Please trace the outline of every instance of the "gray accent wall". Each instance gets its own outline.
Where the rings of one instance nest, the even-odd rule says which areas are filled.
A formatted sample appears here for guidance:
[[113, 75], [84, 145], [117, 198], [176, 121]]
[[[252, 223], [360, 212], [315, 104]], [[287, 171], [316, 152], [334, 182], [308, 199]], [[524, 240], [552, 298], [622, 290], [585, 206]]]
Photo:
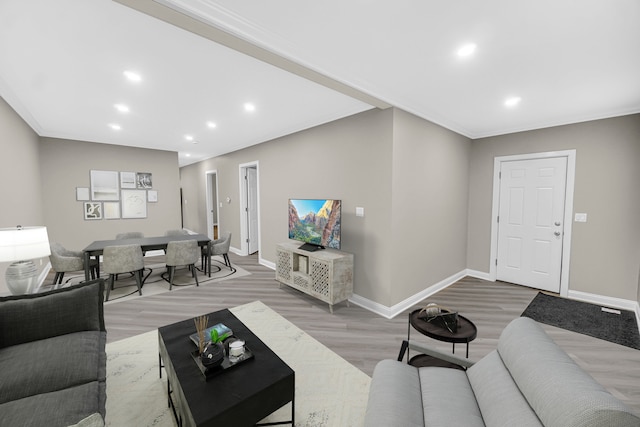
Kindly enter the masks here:
[[[1, 97], [0, 99], [0, 200], [2, 204], [0, 211], [0, 228], [14, 227], [18, 225], [29, 226], [46, 225], [44, 221], [41, 182], [39, 146], [39, 137]], [[4, 279], [7, 263], [0, 263], [0, 293], [8, 292]], [[42, 268], [42, 263], [35, 263]]]
[[[41, 138], [40, 144], [41, 168], [43, 179], [43, 190], [42, 197], [45, 219], [48, 229], [50, 241], [57, 242], [70, 249], [80, 250], [95, 240], [113, 239], [119, 232], [140, 231], [146, 236], [162, 236], [167, 229], [180, 229], [180, 197], [178, 155], [174, 152], [50, 138]], [[76, 187], [90, 187], [90, 170], [142, 172], [152, 173], [153, 190], [158, 192], [158, 201], [154, 203], [147, 203], [147, 218], [134, 219], [84, 220], [83, 201], [76, 201]]]
[[471, 146], [468, 252], [468, 268], [484, 272], [489, 272], [493, 165], [493, 159], [497, 156], [576, 149], [576, 169], [573, 213], [587, 213], [587, 223], [573, 223], [569, 285], [569, 291], [578, 291], [634, 301], [638, 299], [638, 277], [640, 262], [640, 114], [625, 116], [474, 140]]
[[[219, 221], [221, 229], [233, 232], [232, 246], [240, 249], [239, 166], [244, 163], [259, 162], [261, 239], [260, 258], [274, 264], [276, 244], [287, 240], [287, 204], [289, 198], [333, 198], [342, 200], [342, 250], [354, 254], [354, 293], [386, 306], [391, 306], [466, 268], [466, 240], [468, 187], [469, 139], [397, 109], [369, 111], [232, 153], [182, 168], [181, 175], [185, 205], [185, 227], [202, 232], [206, 229], [206, 201], [198, 199], [205, 193], [205, 171], [217, 170], [221, 207]], [[364, 207], [364, 217], [355, 217], [355, 207]]]

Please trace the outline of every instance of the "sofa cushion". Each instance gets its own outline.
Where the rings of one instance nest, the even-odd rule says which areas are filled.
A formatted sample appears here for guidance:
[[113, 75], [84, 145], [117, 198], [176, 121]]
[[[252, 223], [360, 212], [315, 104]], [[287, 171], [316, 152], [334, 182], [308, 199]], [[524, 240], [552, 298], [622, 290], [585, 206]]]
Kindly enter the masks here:
[[537, 416], [521, 393], [502, 361], [498, 353], [494, 350], [467, 370], [467, 375], [473, 390], [485, 424], [492, 427], [544, 427]]
[[640, 425], [640, 419], [631, 413], [625, 405], [610, 394], [587, 373], [583, 370], [561, 349], [553, 341], [534, 320], [524, 317], [513, 320], [504, 330], [499, 340], [497, 350], [506, 367], [523, 395], [546, 427], [635, 426]]
[[104, 281], [100, 279], [96, 281], [42, 293], [34, 294], [0, 297], [0, 348], [80, 331], [105, 331], [103, 312], [103, 295]]
[[[440, 367], [425, 367], [419, 369], [421, 388], [423, 412], [425, 426], [432, 427], [448, 427], [452, 426], [479, 427], [485, 426], [472, 389], [465, 372], [460, 370]], [[399, 426], [404, 424], [394, 424]]]
[[0, 370], [2, 377], [0, 384], [0, 403], [42, 393], [50, 392], [94, 381], [104, 381], [106, 375], [105, 350], [106, 332], [78, 332], [0, 349]]
[[375, 367], [373, 376], [375, 380], [371, 384], [364, 425], [368, 427], [387, 427], [392, 426], [415, 427], [424, 427], [422, 408], [421, 388], [417, 368], [392, 360], [382, 360]]
[[38, 427], [44, 426], [51, 427], [65, 427], [78, 422], [95, 413], [104, 414], [104, 401], [101, 402], [99, 396], [104, 394], [105, 383], [96, 381], [89, 383], [54, 392], [40, 394], [0, 404], [0, 426]]
[[105, 423], [102, 417], [99, 413], [95, 413], [75, 424], [67, 427], [104, 427]]

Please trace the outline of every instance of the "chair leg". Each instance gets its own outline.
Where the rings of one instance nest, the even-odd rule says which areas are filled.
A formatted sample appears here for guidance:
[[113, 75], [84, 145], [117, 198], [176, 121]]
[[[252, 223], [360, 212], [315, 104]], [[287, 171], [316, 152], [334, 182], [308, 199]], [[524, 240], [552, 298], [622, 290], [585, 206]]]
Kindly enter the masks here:
[[225, 260], [225, 265], [232, 269], [230, 260], [227, 253], [223, 254], [224, 262]]
[[64, 273], [56, 272], [53, 283], [53, 285], [58, 284], [59, 280], [61, 283], [61, 275]]
[[175, 266], [167, 266], [167, 267], [169, 270], [169, 276], [170, 290], [172, 289], [172, 285], [175, 272]]
[[142, 296], [141, 288], [142, 286], [142, 271], [144, 270], [139, 270], [135, 272], [134, 273], [134, 274], [137, 284], [139, 295]]
[[196, 272], [195, 266], [196, 265], [193, 264], [189, 265], [190, 268], [193, 276], [195, 280], [196, 284], [196, 286], [199, 286], [199, 284]]
[[114, 283], [114, 276], [115, 275], [111, 274], [109, 276], [109, 282], [106, 288], [107, 291], [105, 301], [109, 301], [110, 291], [113, 287]]

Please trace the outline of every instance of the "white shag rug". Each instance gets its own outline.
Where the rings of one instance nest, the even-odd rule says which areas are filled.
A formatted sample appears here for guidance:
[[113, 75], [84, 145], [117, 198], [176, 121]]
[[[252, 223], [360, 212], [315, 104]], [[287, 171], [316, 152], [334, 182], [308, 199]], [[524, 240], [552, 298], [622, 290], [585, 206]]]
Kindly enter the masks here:
[[[296, 426], [314, 427], [361, 426], [363, 423], [371, 378], [261, 302], [255, 301], [229, 310], [294, 370], [296, 375], [295, 408]], [[117, 427], [176, 426], [173, 414], [167, 405], [166, 374], [160, 380], [158, 366], [158, 339], [157, 330], [133, 337], [107, 344], [107, 426]], [[291, 408], [289, 403], [261, 422], [275, 422], [290, 419]]]

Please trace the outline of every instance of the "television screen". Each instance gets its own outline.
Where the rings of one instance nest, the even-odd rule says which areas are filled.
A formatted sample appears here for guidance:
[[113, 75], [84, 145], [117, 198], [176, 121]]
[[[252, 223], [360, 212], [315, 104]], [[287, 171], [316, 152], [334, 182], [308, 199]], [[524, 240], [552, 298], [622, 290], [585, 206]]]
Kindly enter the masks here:
[[310, 245], [320, 248], [325, 247], [336, 249], [340, 249], [341, 222], [341, 201], [329, 199], [289, 199], [289, 217], [288, 222], [289, 234], [289, 238], [295, 240], [309, 244], [301, 248], [310, 250]]

